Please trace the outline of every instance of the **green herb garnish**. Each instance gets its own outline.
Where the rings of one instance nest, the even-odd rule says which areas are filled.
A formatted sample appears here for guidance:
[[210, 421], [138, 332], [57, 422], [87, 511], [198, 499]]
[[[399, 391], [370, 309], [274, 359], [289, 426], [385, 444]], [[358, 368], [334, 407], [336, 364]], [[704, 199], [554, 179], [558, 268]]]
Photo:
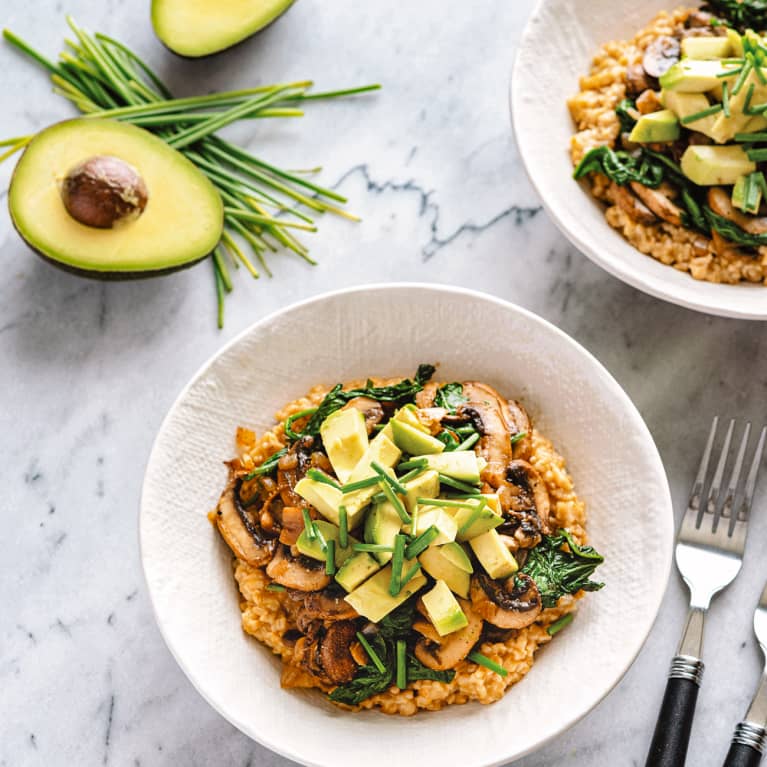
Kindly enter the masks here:
[[468, 659], [475, 663], [491, 670], [502, 677], [507, 677], [508, 671], [500, 665], [480, 652], [476, 651], [467, 655]]
[[461, 383], [453, 382], [440, 387], [435, 394], [434, 405], [445, 409], [450, 413], [455, 413], [456, 409], [469, 400], [463, 395], [463, 387]]
[[402, 494], [407, 494], [407, 488], [402, 485], [397, 479], [389, 475], [383, 467], [376, 461], [371, 461], [371, 467], [378, 475], [381, 481], [389, 485], [394, 492]]
[[334, 575], [336, 571], [335, 564], [335, 548], [336, 540], [331, 539], [326, 542], [325, 555], [326, 555], [325, 568], [326, 575]]
[[397, 686], [400, 690], [406, 689], [407, 683], [406, 654], [406, 644], [404, 640], [398, 639], [396, 642], [396, 677], [395, 681]]
[[331, 477], [321, 470], [314, 468], [312, 468], [307, 471], [307, 477], [316, 482], [328, 485], [338, 490], [341, 490], [341, 486], [338, 481]]
[[468, 495], [477, 495], [481, 493], [478, 488], [470, 484], [459, 481], [440, 473], [439, 478], [440, 483], [457, 490]]
[[343, 505], [339, 505], [339, 545], [344, 549], [348, 547], [348, 513], [346, 507]]
[[287, 448], [282, 448], [282, 449], [273, 454], [268, 458], [259, 466], [255, 468], [248, 474], [244, 478], [244, 480], [251, 480], [257, 476], [261, 476], [271, 474], [277, 469], [277, 465], [281, 457], [287, 454]]
[[635, 181], [651, 188], [657, 188], [663, 180], [664, 175], [663, 168], [657, 163], [652, 161], [647, 153], [641, 152], [637, 155], [621, 150], [614, 150], [607, 146], [598, 146], [586, 153], [574, 171], [573, 176], [577, 180], [592, 172], [602, 173], [619, 185], [625, 185], [631, 181]]
[[411, 541], [406, 548], [404, 554], [407, 559], [413, 559], [429, 547], [430, 544], [436, 539], [439, 534], [439, 529], [433, 525], [426, 530]]
[[381, 659], [361, 632], [356, 632], [357, 639], [358, 639], [378, 671], [382, 673], [386, 672], [386, 667]]
[[574, 613], [568, 613], [553, 623], [547, 628], [547, 632], [550, 636], [554, 636], [573, 621], [574, 617]]
[[285, 434], [290, 440], [295, 441], [302, 435], [294, 431], [292, 427], [293, 423], [298, 420], [312, 415], [316, 412], [317, 408], [313, 407], [298, 412], [291, 415], [286, 419], [284, 429]]
[[731, 116], [729, 100], [729, 87], [727, 82], [722, 83], [722, 101], [723, 111], [726, 118], [730, 118]]
[[393, 552], [393, 547], [383, 544], [355, 543], [352, 547], [354, 551], [373, 552]]
[[266, 590], [274, 592], [282, 592], [286, 591], [286, 587], [281, 584], [275, 583], [271, 583], [266, 586]]
[[391, 596], [396, 596], [400, 593], [401, 589], [402, 568], [404, 563], [404, 556], [405, 540], [403, 535], [396, 534], [394, 541], [393, 553], [391, 563], [392, 570], [389, 588], [389, 592]]
[[636, 118], [631, 115], [629, 110], [636, 112], [636, 105], [633, 99], [628, 98], [624, 98], [615, 106], [615, 112], [620, 123], [622, 133], [630, 133], [637, 122]]
[[317, 529], [314, 525], [312, 520], [308, 509], [302, 508], [301, 512], [303, 517], [305, 531], [309, 540], [314, 540], [317, 535]]
[[428, 466], [428, 461], [422, 458], [413, 459], [399, 463], [396, 467], [396, 471], [405, 471], [418, 468], [423, 469]]
[[348, 494], [357, 490], [379, 484], [380, 478], [376, 475], [354, 482], [342, 486], [341, 490], [343, 494]]
[[456, 451], [468, 450], [470, 448], [480, 439], [479, 433], [475, 432], [470, 436], [468, 437], [455, 448]]
[[510, 438], [510, 443], [512, 447], [515, 445], [527, 436], [527, 431], [523, 431], [516, 434]]
[[[706, 117], [714, 115], [723, 110], [723, 106], [720, 102], [719, 104], [715, 104], [707, 108], [691, 114], [680, 119], [681, 124], [686, 125]], [[735, 88], [733, 88], [733, 95], [736, 94]]]
[[381, 480], [380, 483], [384, 496], [392, 505], [395, 509], [398, 515], [404, 524], [408, 524], [411, 522], [411, 518], [402, 502], [386, 481]]

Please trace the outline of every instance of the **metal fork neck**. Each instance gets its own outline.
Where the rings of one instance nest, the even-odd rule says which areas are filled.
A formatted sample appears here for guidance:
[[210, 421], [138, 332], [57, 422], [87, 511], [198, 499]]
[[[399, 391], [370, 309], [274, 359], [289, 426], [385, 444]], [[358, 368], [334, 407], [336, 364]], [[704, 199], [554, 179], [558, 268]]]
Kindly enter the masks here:
[[703, 650], [704, 626], [705, 609], [697, 607], [691, 607], [689, 610], [685, 627], [679, 646], [677, 656], [701, 659]]

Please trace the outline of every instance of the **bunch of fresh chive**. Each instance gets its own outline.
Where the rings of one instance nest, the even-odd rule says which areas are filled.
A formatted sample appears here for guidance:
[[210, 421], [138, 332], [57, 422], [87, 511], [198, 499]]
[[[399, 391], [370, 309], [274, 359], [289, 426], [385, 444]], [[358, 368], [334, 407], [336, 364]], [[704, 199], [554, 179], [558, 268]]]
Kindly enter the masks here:
[[[2, 33], [8, 42], [50, 71], [55, 92], [71, 101], [87, 117], [111, 118], [132, 123], [153, 132], [187, 156], [215, 184], [224, 202], [226, 231], [212, 255], [218, 304], [218, 325], [222, 328], [224, 295], [233, 289], [227, 259], [238, 268], [241, 262], [256, 279], [260, 274], [240, 244], [246, 243], [267, 275], [272, 276], [263, 256], [269, 251], [275, 252], [281, 247], [288, 248], [313, 265], [308, 249], [294, 236], [293, 231], [316, 231], [312, 218], [299, 208], [319, 213], [328, 212], [359, 220], [339, 207], [347, 198], [292, 172], [279, 169], [214, 134], [223, 127], [244, 118], [298, 117], [304, 114], [299, 107], [305, 101], [340, 97], [379, 89], [379, 85], [310, 94], [311, 81], [262, 86], [195, 97], [174, 99], [159, 77], [127, 46], [101, 33], [90, 34], [67, 19], [76, 40], [66, 40], [66, 47], [55, 64], [7, 29]], [[23, 136], [1, 141], [0, 162], [24, 148], [34, 136]]]

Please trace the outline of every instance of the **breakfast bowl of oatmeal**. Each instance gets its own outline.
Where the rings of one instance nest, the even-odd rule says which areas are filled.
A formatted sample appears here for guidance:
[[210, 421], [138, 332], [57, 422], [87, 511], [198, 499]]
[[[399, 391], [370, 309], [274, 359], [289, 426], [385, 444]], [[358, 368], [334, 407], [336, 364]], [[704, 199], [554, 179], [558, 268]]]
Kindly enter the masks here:
[[674, 523], [665, 475], [651, 437], [628, 397], [595, 359], [558, 329], [518, 307], [460, 288], [397, 284], [344, 290], [299, 304], [256, 323], [204, 365], [177, 399], [159, 431], [147, 468], [140, 515], [142, 562], [158, 623], [171, 653], [203, 696], [236, 727], [272, 749], [303, 764], [354, 765], [361, 751], [373, 767], [390, 763], [493, 765], [529, 752], [583, 716], [616, 684], [640, 649], [657, 612], [668, 575]]
[[615, 276], [648, 293], [689, 308], [713, 314], [753, 319], [767, 319], [767, 184], [764, 173], [767, 168], [767, 16], [750, 4], [741, 5], [723, 0], [677, 7], [661, 2], [642, 3], [574, 2], [544, 0], [533, 14], [517, 55], [511, 86], [512, 119], [519, 149], [532, 181], [554, 221], [582, 252]]

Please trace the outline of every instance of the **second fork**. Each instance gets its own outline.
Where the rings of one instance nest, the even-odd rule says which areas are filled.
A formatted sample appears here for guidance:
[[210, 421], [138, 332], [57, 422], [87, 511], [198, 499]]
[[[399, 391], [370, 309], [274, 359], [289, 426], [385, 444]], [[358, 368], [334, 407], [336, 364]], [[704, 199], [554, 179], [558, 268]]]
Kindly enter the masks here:
[[[750, 424], [746, 424], [729, 481], [725, 498], [720, 507], [721, 490], [729, 457], [735, 421], [730, 421], [713, 477], [709, 478], [709, 465], [718, 425], [718, 417], [714, 417], [711, 428], [685, 514], [681, 523], [676, 546], [676, 564], [690, 591], [690, 610], [677, 654], [672, 661], [666, 690], [646, 762], [646, 767], [682, 767], [685, 762], [697, 697], [704, 666], [702, 656], [704, 617], [713, 596], [731, 583], [740, 571], [745, 543], [749, 513], [764, 448], [767, 427], [762, 430], [750, 467], [738, 511], [733, 514], [750, 433]], [[700, 505], [706, 484], [710, 486], [705, 505]]]

